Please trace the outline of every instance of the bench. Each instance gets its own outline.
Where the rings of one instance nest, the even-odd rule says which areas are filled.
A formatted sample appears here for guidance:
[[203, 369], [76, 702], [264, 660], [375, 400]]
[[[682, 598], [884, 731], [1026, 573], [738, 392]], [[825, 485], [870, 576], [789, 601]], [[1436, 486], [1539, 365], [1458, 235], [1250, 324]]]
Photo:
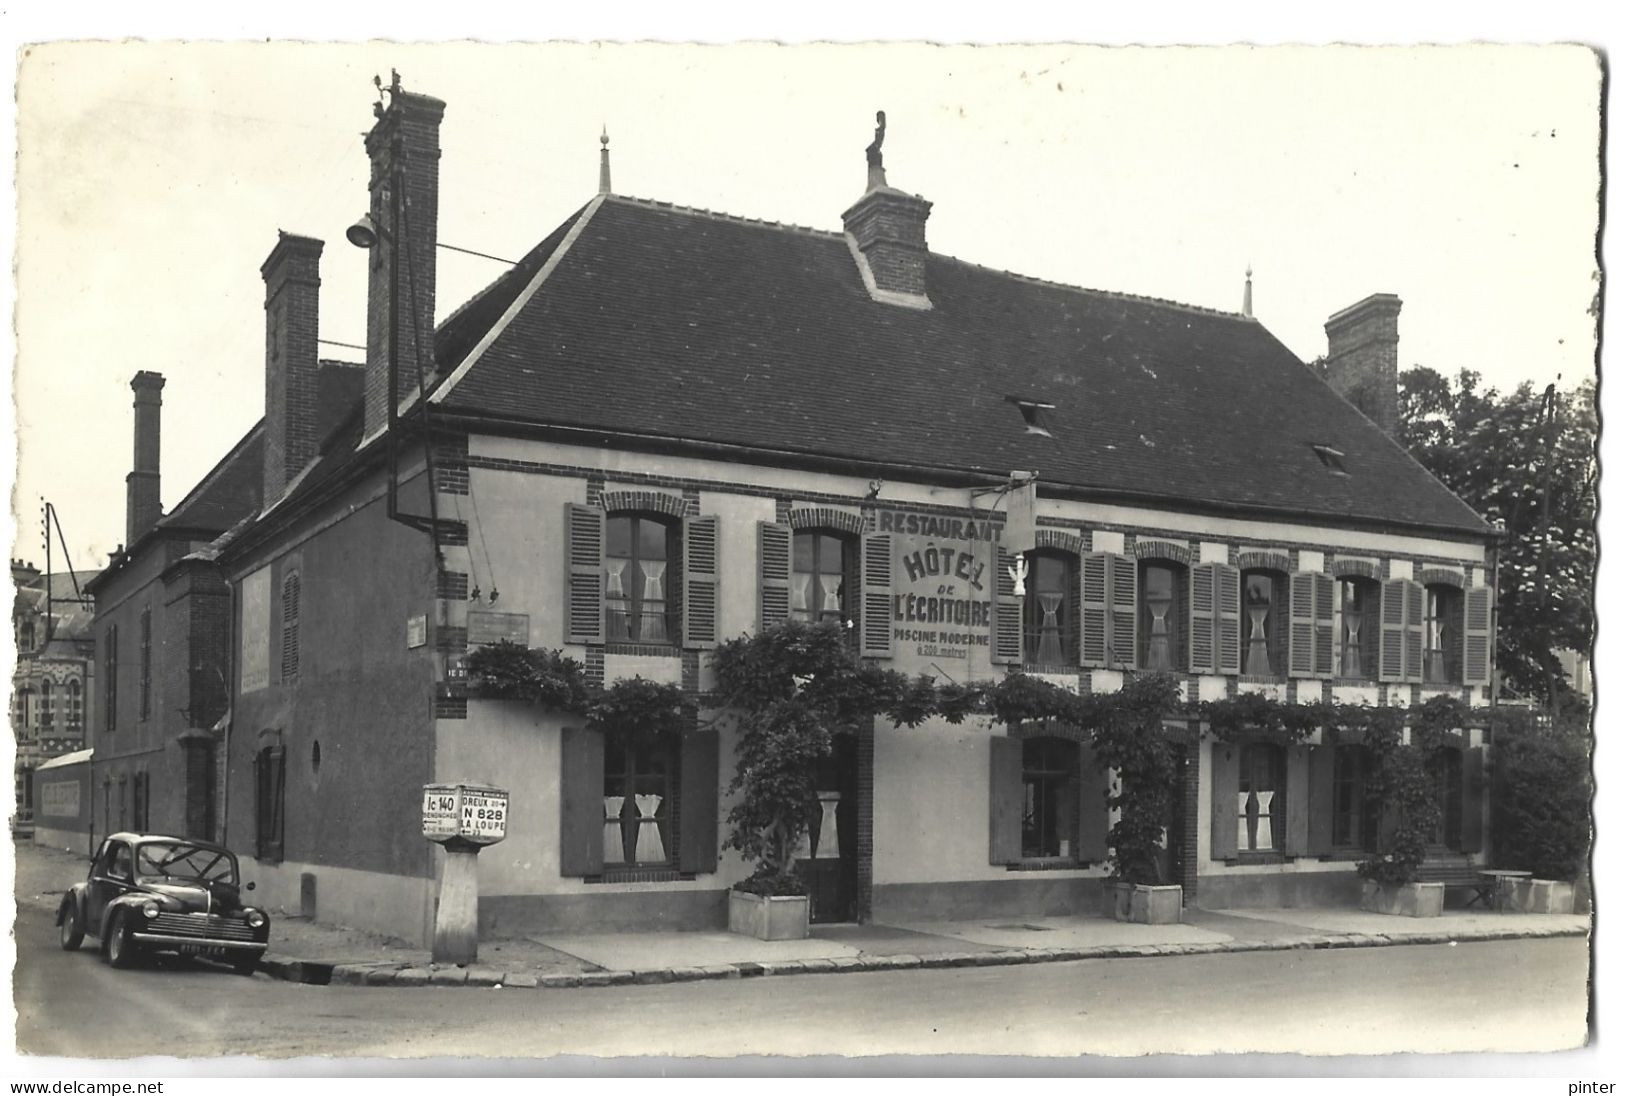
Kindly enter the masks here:
[[1488, 907], [1495, 895], [1499, 880], [1484, 874], [1484, 870], [1465, 857], [1457, 858], [1428, 858], [1419, 866], [1414, 881], [1420, 883], [1441, 883], [1448, 890], [1471, 890], [1474, 896], [1466, 903], [1469, 908], [1481, 902]]

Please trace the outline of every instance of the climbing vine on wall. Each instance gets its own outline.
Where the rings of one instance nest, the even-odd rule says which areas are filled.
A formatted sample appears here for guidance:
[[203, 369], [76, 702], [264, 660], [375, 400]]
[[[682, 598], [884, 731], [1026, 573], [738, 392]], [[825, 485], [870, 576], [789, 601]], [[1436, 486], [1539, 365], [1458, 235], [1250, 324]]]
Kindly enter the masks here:
[[[1120, 815], [1110, 834], [1112, 874], [1132, 882], [1158, 882], [1158, 856], [1175, 789], [1175, 765], [1163, 727], [1170, 720], [1201, 720], [1216, 740], [1301, 744], [1322, 727], [1367, 745], [1374, 762], [1365, 787], [1386, 821], [1376, 854], [1358, 866], [1363, 876], [1387, 883], [1412, 880], [1438, 824], [1440, 808], [1428, 765], [1454, 732], [1469, 725], [1496, 725], [1522, 716], [1499, 709], [1474, 709], [1444, 695], [1410, 707], [1281, 702], [1256, 693], [1186, 705], [1175, 678], [1158, 674], [1130, 674], [1119, 691], [1077, 694], [1032, 675], [1012, 673], [994, 682], [955, 683], [905, 675], [859, 658], [844, 631], [834, 624], [791, 621], [723, 643], [713, 655], [716, 689], [706, 700], [714, 722], [733, 721], [738, 731], [727, 844], [740, 852], [756, 869], [742, 888], [767, 894], [805, 893], [794, 869], [795, 849], [820, 810], [814, 779], [816, 761], [832, 752], [834, 733], [850, 732], [879, 716], [908, 727], [937, 716], [952, 724], [979, 717], [1010, 726], [1049, 722], [1086, 729], [1100, 764], [1118, 772], [1118, 789], [1107, 801]], [[680, 733], [697, 725], [696, 700], [676, 686], [630, 678], [605, 687], [589, 681], [581, 664], [563, 653], [501, 643], [473, 651], [468, 662], [471, 696], [521, 700], [586, 717], [589, 725], [610, 734]]]

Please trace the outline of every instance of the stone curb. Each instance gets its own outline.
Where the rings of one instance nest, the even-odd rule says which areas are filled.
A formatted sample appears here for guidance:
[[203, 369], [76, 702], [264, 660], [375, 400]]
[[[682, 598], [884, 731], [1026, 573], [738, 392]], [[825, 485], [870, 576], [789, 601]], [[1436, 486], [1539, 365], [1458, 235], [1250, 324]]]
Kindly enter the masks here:
[[640, 985], [813, 974], [836, 974], [925, 969], [965, 968], [1129, 958], [1229, 954], [1269, 951], [1328, 950], [1586, 936], [1589, 928], [1537, 928], [1523, 929], [1478, 928], [1455, 933], [1434, 930], [1396, 931], [1391, 934], [1353, 933], [1323, 934], [1309, 933], [1278, 938], [1166, 944], [1127, 944], [939, 953], [931, 955], [872, 955], [608, 971], [538, 974], [490, 967], [400, 967], [390, 963], [327, 963], [268, 955], [261, 958], [260, 969], [275, 979], [314, 985], [500, 987], [543, 990]]

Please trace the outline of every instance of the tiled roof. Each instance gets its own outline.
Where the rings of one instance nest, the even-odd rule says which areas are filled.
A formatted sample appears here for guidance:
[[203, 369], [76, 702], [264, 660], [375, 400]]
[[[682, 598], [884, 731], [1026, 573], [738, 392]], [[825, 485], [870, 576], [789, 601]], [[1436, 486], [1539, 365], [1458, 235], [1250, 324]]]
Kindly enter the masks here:
[[[186, 498], [160, 520], [159, 526], [224, 531], [263, 506], [263, 422], [256, 424]], [[361, 400], [364, 372], [362, 365], [325, 359], [318, 362], [317, 437], [324, 447], [331, 443], [331, 436], [350, 416]]]
[[316, 435], [319, 443], [325, 443], [334, 430], [343, 423], [360, 402], [362, 395], [365, 369], [363, 364], [321, 359], [318, 368], [318, 414]]
[[259, 507], [262, 490], [263, 468], [263, 421], [255, 425], [174, 509], [158, 520], [158, 527], [222, 531]]
[[[538, 290], [438, 397], [443, 408], [552, 425], [728, 443], [767, 450], [1000, 475], [1030, 468], [1045, 482], [1140, 498], [1296, 513], [1308, 517], [1416, 524], [1484, 534], [1484, 522], [1251, 318], [1158, 300], [1051, 284], [933, 254], [927, 258], [928, 311], [871, 301], [843, 236], [612, 196], [568, 220], [514, 270], [444, 324], [437, 338], [441, 372], [451, 372], [511, 306], [572, 227], [580, 230]], [[1029, 434], [1011, 396], [1055, 404], [1041, 414], [1053, 438]], [[1315, 444], [1339, 451], [1348, 476], [1335, 475], [1316, 456]]]
[[511, 268], [451, 314], [438, 326], [435, 337], [436, 360], [440, 364], [461, 362], [498, 320], [552, 255], [586, 207], [582, 207]]

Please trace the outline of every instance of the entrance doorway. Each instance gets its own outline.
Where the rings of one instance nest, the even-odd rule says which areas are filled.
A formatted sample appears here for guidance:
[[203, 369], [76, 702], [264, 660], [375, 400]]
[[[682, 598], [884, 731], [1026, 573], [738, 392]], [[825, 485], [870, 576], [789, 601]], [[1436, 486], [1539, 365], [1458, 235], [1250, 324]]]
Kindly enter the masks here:
[[[1186, 885], [1185, 873], [1186, 869], [1184, 837], [1189, 820], [1187, 810], [1186, 785], [1190, 777], [1190, 751], [1186, 746], [1169, 744], [1168, 748], [1174, 776], [1172, 797], [1165, 820], [1164, 841], [1155, 858], [1160, 883]], [[1193, 896], [1187, 892], [1183, 897], [1187, 903]]]
[[857, 763], [858, 753], [855, 735], [836, 734], [831, 755], [818, 761], [815, 779], [822, 810], [798, 852], [797, 869], [808, 888], [810, 900], [810, 920], [815, 923], [846, 922], [856, 920], [857, 878]]

